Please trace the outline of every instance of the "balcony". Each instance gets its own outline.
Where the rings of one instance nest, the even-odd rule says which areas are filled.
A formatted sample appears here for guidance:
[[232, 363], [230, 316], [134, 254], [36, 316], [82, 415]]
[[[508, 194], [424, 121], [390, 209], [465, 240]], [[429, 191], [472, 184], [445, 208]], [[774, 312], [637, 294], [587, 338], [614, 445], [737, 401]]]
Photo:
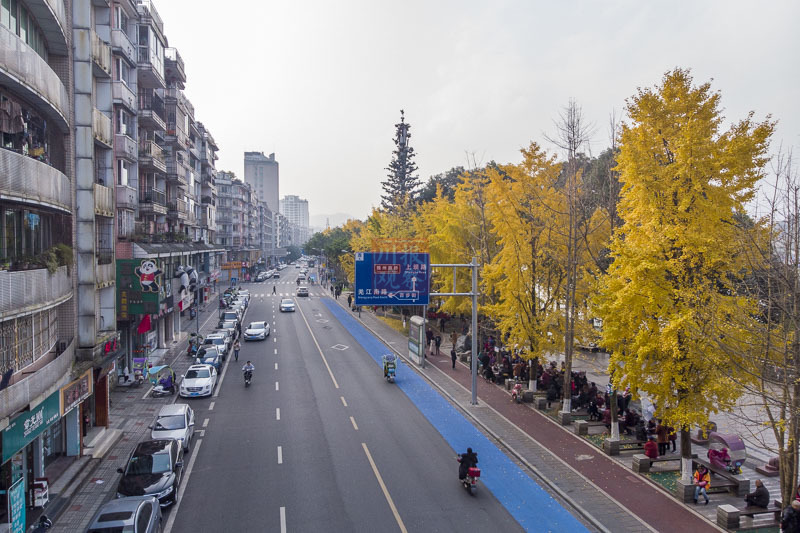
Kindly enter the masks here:
[[176, 145], [184, 150], [189, 149], [189, 139], [184, 130], [177, 128], [176, 122], [168, 122], [166, 126], [166, 142], [172, 145]]
[[46, 268], [11, 272], [7, 271], [0, 271], [0, 320], [4, 320], [13, 316], [31, 313], [41, 308], [56, 305], [67, 300], [72, 297], [72, 281], [66, 265], [57, 269], [55, 273], [50, 274]]
[[128, 86], [128, 85], [121, 81], [114, 81], [112, 85], [112, 93], [113, 103], [124, 106], [133, 113], [137, 112], [136, 102], [137, 103], [136, 97], [132, 90]]
[[138, 124], [147, 129], [157, 131], [165, 131], [166, 129], [164, 104], [160, 97], [154, 94], [140, 93], [138, 101]]
[[188, 218], [187, 202], [183, 200], [179, 199], [173, 199], [168, 204], [168, 217], [174, 219], [183, 220], [187, 220]]
[[113, 251], [106, 251], [102, 252], [98, 251], [98, 262], [95, 267], [95, 286], [98, 288], [104, 288], [113, 285], [115, 282], [115, 276], [116, 268]]
[[114, 217], [114, 191], [109, 187], [96, 183], [94, 185], [94, 211], [96, 215], [112, 218]]
[[41, 111], [47, 119], [53, 121], [63, 132], [69, 128], [70, 100], [66, 88], [57, 75], [43, 58], [3, 25], [0, 25], [0, 85], [5, 85], [11, 90], [26, 95], [27, 99]]
[[182, 85], [186, 82], [186, 78], [183, 59], [175, 48], [167, 48], [165, 51], [165, 76], [168, 81], [173, 81]]
[[187, 186], [187, 181], [185, 175], [185, 168], [182, 164], [177, 162], [173, 157], [166, 162], [167, 170], [167, 179], [172, 182], [185, 189]]
[[0, 413], [12, 413], [23, 410], [33, 401], [52, 390], [54, 386], [66, 385], [70, 380], [70, 370], [75, 358], [75, 349], [76, 343], [72, 338], [56, 342], [56, 349], [41, 357], [24, 370], [34, 371], [17, 381], [16, 377], [24, 374], [19, 373], [11, 379], [11, 384], [0, 392]]
[[139, 190], [139, 207], [140, 211], [146, 211], [166, 215], [167, 211], [166, 202], [166, 192], [155, 189]]
[[6, 199], [17, 200], [28, 203], [34, 203], [72, 213], [72, 192], [70, 179], [57, 169], [46, 164], [21, 154], [8, 150], [0, 149], [0, 195]]
[[93, 108], [93, 132], [95, 141], [108, 148], [112, 148], [112, 126], [111, 119], [96, 108]]
[[118, 53], [127, 59], [129, 63], [135, 65], [137, 62], [137, 53], [135, 47], [126, 33], [119, 29], [113, 29], [111, 35], [111, 45], [113, 52]]
[[117, 208], [121, 208], [135, 210], [138, 205], [138, 197], [136, 189], [125, 185], [116, 185], [116, 198]]
[[93, 71], [95, 76], [101, 78], [109, 78], [111, 75], [111, 48], [109, 44], [102, 40], [100, 38], [95, 32], [92, 32], [92, 55]]
[[200, 201], [204, 204], [214, 205], [216, 204], [215, 199], [210, 196], [203, 196]]
[[114, 146], [115, 150], [115, 155], [130, 162], [137, 162], [138, 158], [138, 153], [136, 141], [126, 135], [117, 134], [115, 137], [115, 142]]
[[162, 173], [166, 173], [166, 165], [162, 148], [153, 141], [148, 140], [140, 143], [139, 148], [139, 162], [143, 170], [150, 169], [158, 171]]
[[163, 89], [166, 86], [163, 74], [163, 65], [157, 63], [157, 55], [153, 52], [152, 54], [149, 47], [145, 45], [137, 46], [137, 70], [139, 86], [154, 89], [159, 88]]

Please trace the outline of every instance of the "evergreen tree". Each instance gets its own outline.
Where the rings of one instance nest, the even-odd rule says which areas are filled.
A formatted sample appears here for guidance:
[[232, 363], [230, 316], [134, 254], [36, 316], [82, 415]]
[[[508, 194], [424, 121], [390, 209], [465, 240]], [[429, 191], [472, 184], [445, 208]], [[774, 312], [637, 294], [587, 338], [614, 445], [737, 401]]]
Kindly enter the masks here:
[[389, 173], [386, 180], [382, 182], [383, 193], [381, 207], [390, 212], [395, 213], [412, 204], [420, 184], [419, 177], [416, 173], [418, 169], [414, 159], [415, 153], [413, 148], [409, 145], [410, 133], [410, 125], [404, 121], [404, 111], [401, 110], [401, 123], [395, 124], [396, 132], [394, 140], [396, 147], [394, 151], [392, 160], [386, 169]]

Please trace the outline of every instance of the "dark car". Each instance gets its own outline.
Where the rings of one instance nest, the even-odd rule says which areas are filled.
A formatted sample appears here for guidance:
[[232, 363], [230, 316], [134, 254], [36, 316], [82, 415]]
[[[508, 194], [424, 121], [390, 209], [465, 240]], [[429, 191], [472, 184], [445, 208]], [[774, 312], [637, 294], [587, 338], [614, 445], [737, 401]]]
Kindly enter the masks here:
[[153, 496], [157, 498], [161, 506], [167, 506], [177, 501], [177, 493], [183, 470], [183, 449], [179, 441], [171, 439], [141, 441], [135, 448], [131, 455], [125, 468], [119, 468], [118, 472], [123, 474], [119, 482], [116, 493], [117, 498], [144, 495]]

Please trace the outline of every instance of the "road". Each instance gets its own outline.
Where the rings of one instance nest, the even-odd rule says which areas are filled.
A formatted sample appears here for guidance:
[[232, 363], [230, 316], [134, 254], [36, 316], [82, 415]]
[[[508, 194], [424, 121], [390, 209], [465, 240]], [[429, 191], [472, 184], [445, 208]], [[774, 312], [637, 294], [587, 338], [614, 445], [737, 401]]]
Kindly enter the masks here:
[[[229, 360], [215, 398], [187, 401], [194, 407], [198, 434], [186, 464], [184, 488], [178, 505], [166, 513], [167, 531], [310, 531], [318, 527], [333, 531], [441, 531], [472, 530], [519, 531], [523, 529], [485, 486], [472, 497], [458, 485], [454, 450], [401, 389], [382, 380], [379, 367], [321, 301], [322, 287], [311, 286], [312, 297], [296, 299], [296, 313], [279, 313], [280, 294], [294, 290], [294, 284], [278, 283], [278, 296], [271, 296], [272, 281], [247, 286], [253, 295], [245, 321], [270, 320], [273, 332], [267, 341], [243, 343], [238, 364]], [[251, 387], [244, 388], [240, 366], [248, 359], [257, 367]], [[294, 278], [289, 271], [283, 277]]]

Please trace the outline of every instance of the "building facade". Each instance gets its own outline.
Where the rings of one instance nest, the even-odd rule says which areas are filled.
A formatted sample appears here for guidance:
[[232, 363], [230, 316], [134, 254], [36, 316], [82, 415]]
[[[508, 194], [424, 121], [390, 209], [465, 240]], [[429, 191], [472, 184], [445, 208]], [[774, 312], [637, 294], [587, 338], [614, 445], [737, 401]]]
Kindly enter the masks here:
[[280, 213], [286, 217], [290, 224], [291, 244], [302, 247], [310, 237], [308, 201], [296, 195], [286, 195], [280, 202]]
[[263, 152], [244, 152], [244, 181], [251, 185], [256, 196], [261, 202], [265, 202], [271, 211], [278, 213], [279, 209], [279, 165], [275, 158], [275, 154], [273, 153], [266, 157]]

